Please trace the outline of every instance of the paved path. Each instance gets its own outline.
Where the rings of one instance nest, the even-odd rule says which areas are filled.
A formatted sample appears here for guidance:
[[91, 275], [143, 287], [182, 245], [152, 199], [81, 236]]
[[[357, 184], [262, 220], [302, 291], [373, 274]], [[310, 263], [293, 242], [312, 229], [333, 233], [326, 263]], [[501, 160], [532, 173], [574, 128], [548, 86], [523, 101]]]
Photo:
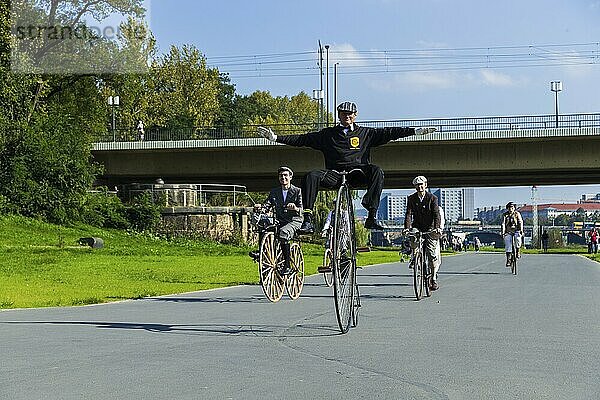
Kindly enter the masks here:
[[323, 285], [320, 276], [309, 277], [301, 298], [293, 302], [286, 298], [274, 305], [265, 300], [259, 286], [248, 286], [87, 307], [0, 311], [0, 399], [434, 399], [600, 399], [600, 265], [581, 257], [555, 255], [523, 256], [519, 276], [513, 277], [503, 265], [503, 254], [468, 254], [444, 258], [440, 279], [441, 289], [430, 298], [417, 302], [413, 298], [412, 279], [406, 264], [394, 263], [359, 270], [363, 306], [359, 326], [345, 335], [339, 335], [330, 290]]

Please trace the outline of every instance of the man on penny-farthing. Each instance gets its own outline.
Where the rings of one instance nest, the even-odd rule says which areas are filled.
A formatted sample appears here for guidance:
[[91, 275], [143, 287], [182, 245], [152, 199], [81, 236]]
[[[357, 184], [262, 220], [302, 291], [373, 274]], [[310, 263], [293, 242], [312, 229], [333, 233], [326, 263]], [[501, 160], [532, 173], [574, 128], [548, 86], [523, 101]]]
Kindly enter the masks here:
[[312, 210], [320, 187], [327, 188], [335, 188], [340, 186], [342, 176], [332, 171], [349, 171], [358, 167], [364, 174], [356, 174], [347, 178], [352, 187], [366, 186], [367, 190], [362, 200], [362, 204], [368, 211], [368, 216], [364, 224], [367, 229], [383, 229], [376, 221], [376, 217], [384, 182], [384, 174], [381, 168], [371, 163], [370, 158], [370, 149], [393, 140], [413, 135], [421, 135], [435, 131], [435, 128], [421, 128], [391, 127], [375, 128], [363, 127], [356, 124], [357, 108], [354, 102], [344, 102], [337, 106], [338, 117], [340, 124], [333, 127], [328, 127], [316, 132], [294, 135], [276, 135], [270, 128], [258, 127], [259, 134], [268, 140], [299, 147], [309, 147], [320, 151], [324, 154], [325, 169], [314, 170], [305, 175], [302, 182], [302, 192], [304, 200], [304, 221], [300, 229], [302, 234], [309, 234], [314, 232]]
[[[291, 180], [293, 176], [293, 172], [288, 166], [281, 166], [278, 170], [278, 177], [280, 185], [270, 191], [269, 195], [264, 204], [255, 204], [255, 215], [259, 216], [269, 209], [273, 211], [276, 217], [278, 229], [278, 235], [284, 260], [284, 269], [281, 274], [290, 274], [291, 247], [290, 242], [294, 237], [297, 230], [301, 227], [303, 220], [303, 205], [301, 189], [291, 184]], [[251, 251], [250, 256], [257, 262], [259, 255], [258, 251]]]

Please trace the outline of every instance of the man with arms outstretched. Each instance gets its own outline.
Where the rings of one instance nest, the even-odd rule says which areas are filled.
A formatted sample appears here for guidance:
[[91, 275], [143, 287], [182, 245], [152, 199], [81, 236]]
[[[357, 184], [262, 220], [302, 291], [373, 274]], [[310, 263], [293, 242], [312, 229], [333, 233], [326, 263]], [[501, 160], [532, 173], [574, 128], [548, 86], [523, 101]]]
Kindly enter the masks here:
[[298, 147], [308, 147], [321, 151], [324, 157], [325, 169], [311, 170], [302, 180], [302, 194], [305, 206], [303, 226], [299, 229], [303, 233], [314, 233], [312, 210], [320, 187], [327, 188], [337, 188], [341, 183], [341, 175], [334, 171], [349, 171], [358, 167], [364, 174], [356, 174], [348, 177], [348, 181], [353, 187], [365, 185], [367, 189], [361, 203], [368, 211], [368, 216], [364, 224], [367, 229], [383, 229], [376, 221], [376, 217], [384, 182], [384, 174], [381, 168], [370, 162], [370, 149], [393, 140], [413, 135], [419, 135], [433, 132], [436, 128], [418, 128], [396, 127], [372, 128], [358, 126], [355, 122], [357, 111], [356, 103], [350, 102], [343, 102], [336, 108], [340, 125], [325, 128], [317, 132], [295, 135], [278, 136], [270, 128], [258, 127], [258, 133], [269, 140]]

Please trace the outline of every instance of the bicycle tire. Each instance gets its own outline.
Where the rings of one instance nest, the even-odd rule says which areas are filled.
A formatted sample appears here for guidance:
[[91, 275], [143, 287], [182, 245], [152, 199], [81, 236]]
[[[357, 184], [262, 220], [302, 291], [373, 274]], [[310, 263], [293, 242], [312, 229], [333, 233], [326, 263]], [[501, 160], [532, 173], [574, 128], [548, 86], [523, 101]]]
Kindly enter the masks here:
[[513, 234], [512, 241], [512, 247], [511, 260], [512, 258], [511, 267], [511, 271], [513, 275], [517, 275], [517, 247], [515, 243], [515, 237]]
[[413, 261], [413, 283], [415, 295], [417, 301], [421, 300], [422, 296], [423, 286], [423, 282], [424, 276], [423, 278], [422, 255], [420, 251], [414, 254]]
[[355, 268], [355, 263], [352, 256], [355, 250], [352, 245], [352, 239], [353, 235], [350, 218], [353, 214], [352, 209], [352, 203], [347, 185], [342, 185], [338, 191], [334, 217], [332, 222], [334, 226], [333, 233], [333, 274], [334, 300], [338, 324], [342, 333], [347, 333], [350, 327], [354, 302]]
[[285, 279], [280, 273], [283, 263], [283, 258], [281, 249], [279, 243], [273, 232], [267, 232], [262, 238], [259, 249], [259, 264], [258, 262], [260, 284], [267, 299], [272, 302], [276, 302], [280, 300], [283, 295], [285, 283]]
[[304, 260], [302, 251], [300, 245], [297, 243], [292, 243], [290, 249], [290, 265], [291, 273], [286, 278], [285, 284], [288, 295], [292, 300], [296, 300], [300, 295], [302, 291], [304, 282]]
[[430, 283], [433, 277], [432, 276], [432, 266], [430, 266], [430, 261], [427, 256], [427, 253], [423, 251], [422, 254], [424, 255], [423, 260], [423, 284], [425, 297], [430, 297], [431, 295]]
[[360, 298], [359, 290], [359, 286], [356, 282], [354, 288], [355, 291], [354, 296], [354, 304], [352, 314], [352, 327], [354, 327], [358, 326], [359, 313], [361, 305]]
[[330, 268], [330, 272], [325, 272], [322, 274], [326, 285], [328, 287], [332, 287], [333, 283], [333, 276], [332, 272], [333, 264], [333, 255], [332, 251], [329, 248], [325, 250], [323, 261], [323, 265], [324, 267], [328, 267]]

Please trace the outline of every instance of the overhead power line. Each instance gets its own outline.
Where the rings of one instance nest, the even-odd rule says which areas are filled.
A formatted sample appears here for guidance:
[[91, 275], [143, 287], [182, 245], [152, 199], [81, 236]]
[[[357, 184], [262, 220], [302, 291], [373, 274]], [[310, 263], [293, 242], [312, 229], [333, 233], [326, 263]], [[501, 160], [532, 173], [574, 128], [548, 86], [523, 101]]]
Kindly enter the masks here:
[[[545, 67], [595, 65], [600, 64], [600, 42], [586, 43], [505, 46], [410, 49], [373, 50], [336, 50], [335, 46], [330, 47], [329, 58], [331, 63], [338, 63], [338, 74], [343, 75], [446, 71], [481, 69]], [[301, 77], [319, 74], [319, 51], [311, 51], [272, 53], [266, 54], [221, 56], [207, 57], [208, 64], [235, 78], [278, 77]]]

